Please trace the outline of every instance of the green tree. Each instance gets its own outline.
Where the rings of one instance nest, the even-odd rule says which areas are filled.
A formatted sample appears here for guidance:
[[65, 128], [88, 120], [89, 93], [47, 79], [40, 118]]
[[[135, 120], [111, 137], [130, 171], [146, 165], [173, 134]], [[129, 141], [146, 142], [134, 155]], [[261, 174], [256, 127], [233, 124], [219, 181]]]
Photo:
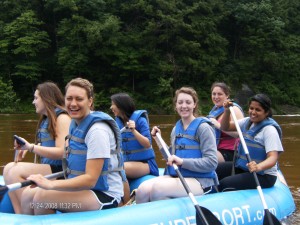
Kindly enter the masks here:
[[11, 81], [5, 82], [0, 78], [0, 102], [1, 104], [0, 113], [11, 113], [18, 112], [19, 108], [19, 104], [20, 100], [17, 98], [16, 94], [13, 90], [12, 83]]
[[17, 76], [23, 77], [29, 80], [37, 80], [40, 76], [41, 72], [43, 69], [42, 65], [42, 61], [40, 58], [42, 50], [49, 47], [49, 41], [47, 33], [44, 31], [39, 30], [39, 26], [41, 26], [42, 22], [38, 21], [33, 11], [27, 11], [23, 13], [12, 22], [7, 24], [3, 29], [3, 36], [6, 38], [0, 42], [0, 46], [3, 47], [2, 52], [5, 52], [9, 55], [11, 55], [12, 62], [11, 63], [11, 74]]

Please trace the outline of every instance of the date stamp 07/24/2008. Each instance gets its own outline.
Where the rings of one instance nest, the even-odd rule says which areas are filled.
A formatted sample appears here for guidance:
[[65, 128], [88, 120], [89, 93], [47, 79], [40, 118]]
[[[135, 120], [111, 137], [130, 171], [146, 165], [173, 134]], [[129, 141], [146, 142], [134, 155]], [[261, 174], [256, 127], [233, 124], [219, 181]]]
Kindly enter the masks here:
[[71, 202], [73, 203], [69, 202], [53, 203], [48, 202], [50, 203], [41, 202], [39, 203], [35, 202], [31, 202], [30, 204], [30, 208], [33, 209], [67, 209], [80, 209], [81, 207], [81, 203]]

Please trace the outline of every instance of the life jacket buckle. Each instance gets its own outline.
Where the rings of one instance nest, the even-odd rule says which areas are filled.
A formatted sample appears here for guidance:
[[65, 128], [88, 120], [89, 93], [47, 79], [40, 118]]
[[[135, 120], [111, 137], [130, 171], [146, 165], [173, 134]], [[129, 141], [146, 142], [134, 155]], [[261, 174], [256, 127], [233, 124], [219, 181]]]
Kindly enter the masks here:
[[183, 134], [181, 133], [177, 134], [176, 137], [178, 137], [182, 138], [183, 136]]
[[182, 144], [177, 147], [180, 149], [185, 149], [185, 144]]
[[128, 155], [132, 153], [129, 151], [123, 151], [123, 154], [126, 155]]

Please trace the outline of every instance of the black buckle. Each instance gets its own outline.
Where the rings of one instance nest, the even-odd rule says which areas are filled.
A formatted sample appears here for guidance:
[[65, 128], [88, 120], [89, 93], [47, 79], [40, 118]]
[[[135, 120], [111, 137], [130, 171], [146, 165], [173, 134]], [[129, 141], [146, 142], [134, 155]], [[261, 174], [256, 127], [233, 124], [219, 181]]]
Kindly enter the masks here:
[[185, 144], [182, 144], [177, 147], [180, 149], [185, 149]]
[[181, 137], [179, 138], [183, 137], [183, 134], [180, 133], [175, 136], [177, 137]]

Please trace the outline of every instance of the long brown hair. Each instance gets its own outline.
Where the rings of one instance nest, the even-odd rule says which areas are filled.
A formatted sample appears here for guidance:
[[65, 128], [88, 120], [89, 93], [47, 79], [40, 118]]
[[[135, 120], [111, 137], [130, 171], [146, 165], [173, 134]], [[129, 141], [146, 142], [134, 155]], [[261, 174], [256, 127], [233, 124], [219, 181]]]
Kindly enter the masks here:
[[111, 100], [117, 107], [120, 110], [121, 116], [118, 117], [122, 120], [123, 124], [128, 121], [131, 116], [136, 109], [136, 107], [133, 99], [126, 93], [118, 93], [111, 96]]
[[[54, 140], [56, 136], [56, 124], [57, 118], [55, 110], [57, 108], [61, 109], [65, 111], [65, 106], [64, 97], [61, 91], [58, 86], [54, 83], [50, 81], [48, 81], [38, 85], [36, 89], [37, 90], [39, 91], [39, 94], [45, 106], [47, 114], [47, 116], [43, 115], [40, 116], [37, 126], [37, 132], [43, 120], [47, 117], [49, 122], [48, 129], [50, 135]], [[36, 140], [37, 138], [38, 132], [37, 134], [36, 132]]]

